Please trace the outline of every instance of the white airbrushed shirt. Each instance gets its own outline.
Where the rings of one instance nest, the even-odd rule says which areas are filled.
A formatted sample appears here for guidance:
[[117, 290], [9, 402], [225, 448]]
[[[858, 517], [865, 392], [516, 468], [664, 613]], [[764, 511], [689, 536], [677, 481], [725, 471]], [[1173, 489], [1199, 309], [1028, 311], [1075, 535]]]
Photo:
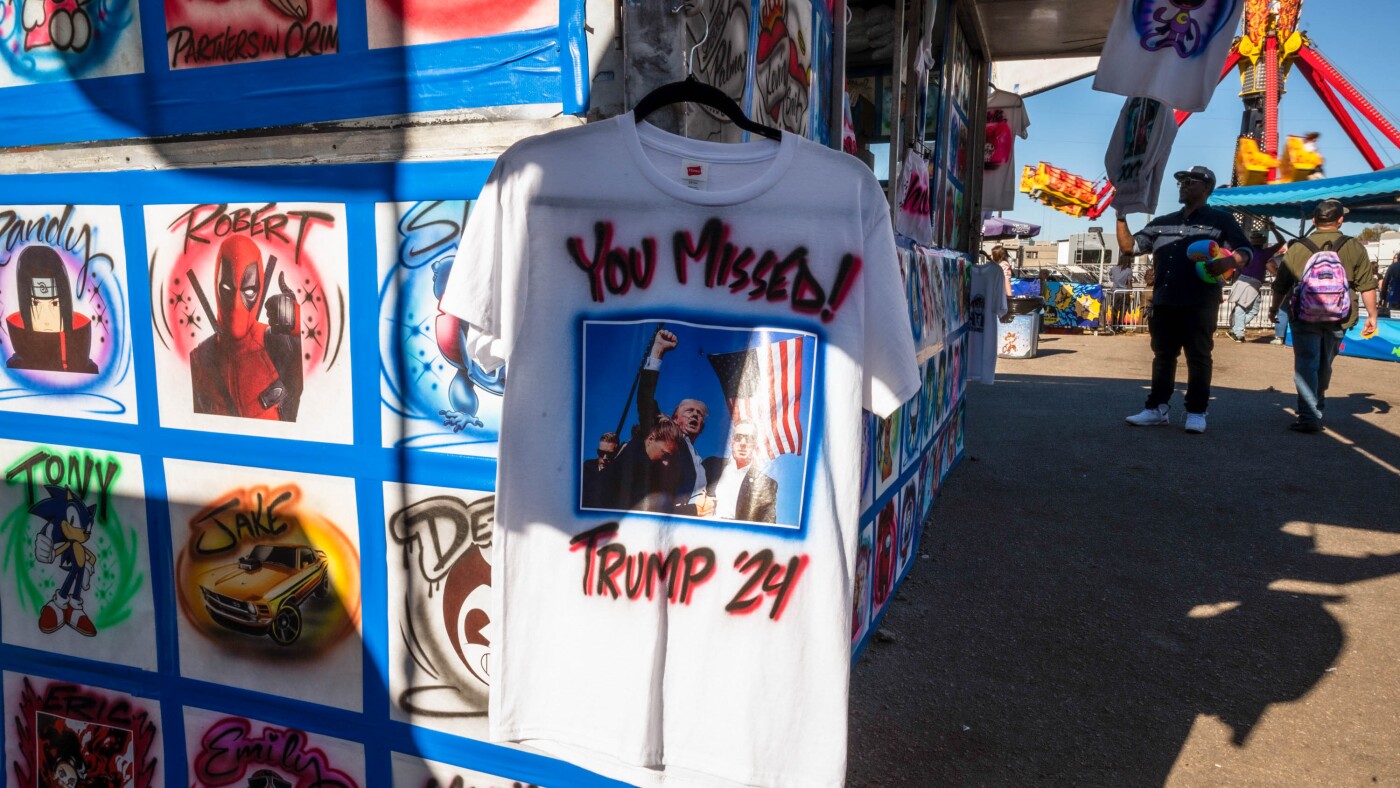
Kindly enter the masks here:
[[[839, 786], [845, 778], [851, 593], [858, 531], [861, 409], [887, 416], [918, 390], [920, 381], [887, 204], [877, 179], [857, 159], [794, 136], [733, 145], [688, 140], [636, 122], [628, 115], [523, 141], [502, 155], [470, 215], [440, 307], [476, 329], [471, 352], [487, 368], [508, 364], [499, 460], [493, 588], [495, 609], [490, 729], [494, 741], [523, 742], [612, 777], [643, 785]], [[701, 399], [709, 409], [696, 454], [726, 458], [735, 421], [755, 423], [776, 492], [775, 522], [741, 522], [700, 512], [664, 480], [687, 450], [657, 458], [665, 442], [649, 438], [682, 398]], [[595, 460], [599, 434], [619, 429], [624, 448], [600, 476], [602, 504], [585, 499], [583, 466]], [[655, 363], [650, 352], [664, 330], [679, 342]]]

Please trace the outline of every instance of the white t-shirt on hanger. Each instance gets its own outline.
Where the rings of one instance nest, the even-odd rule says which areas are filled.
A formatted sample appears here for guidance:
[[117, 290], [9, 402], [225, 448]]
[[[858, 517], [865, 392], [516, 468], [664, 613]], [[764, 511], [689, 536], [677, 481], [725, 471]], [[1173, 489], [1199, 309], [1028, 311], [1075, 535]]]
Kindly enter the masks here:
[[983, 194], [982, 207], [984, 211], [1005, 211], [1013, 209], [1020, 178], [1014, 156], [1014, 137], [1027, 138], [1030, 122], [1022, 98], [1014, 93], [997, 89], [988, 98], [983, 174]]
[[[503, 154], [472, 210], [440, 307], [481, 333], [469, 351], [489, 369], [509, 364], [501, 434], [492, 585], [495, 607], [489, 724], [492, 741], [521, 741], [616, 778], [643, 785], [837, 786], [845, 780], [851, 600], [858, 535], [862, 407], [885, 417], [919, 390], [920, 379], [887, 203], [877, 179], [859, 160], [792, 135], [740, 144], [700, 143], [636, 122], [628, 115], [523, 141]], [[729, 520], [687, 499], [687, 439], [722, 483], [724, 460], [745, 449], [730, 431], [742, 421], [753, 427], [758, 463], [742, 482]], [[597, 477], [581, 473], [605, 431], [619, 431], [625, 445]]]
[[1093, 85], [1095, 90], [1132, 97], [1137, 96], [1153, 98], [1177, 109], [1198, 112], [1206, 108], [1219, 82], [1245, 4], [1245, 0], [1210, 0], [1190, 9], [1172, 0], [1120, 0], [1105, 44]]
[[1156, 213], [1164, 173], [1178, 130], [1173, 108], [1153, 99], [1134, 97], [1125, 101], [1105, 155], [1105, 167], [1115, 191], [1114, 206], [1119, 213]]
[[968, 316], [969, 348], [968, 353], [968, 380], [988, 384], [993, 384], [997, 359], [997, 333], [999, 321], [1008, 311], [1004, 272], [998, 264], [982, 264], [971, 267], [970, 296], [971, 300]]

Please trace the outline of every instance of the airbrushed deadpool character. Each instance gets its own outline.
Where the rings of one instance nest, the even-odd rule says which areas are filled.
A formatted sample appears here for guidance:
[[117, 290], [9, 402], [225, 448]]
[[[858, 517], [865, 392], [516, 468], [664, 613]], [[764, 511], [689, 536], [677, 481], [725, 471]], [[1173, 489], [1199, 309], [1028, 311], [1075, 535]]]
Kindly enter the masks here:
[[[280, 294], [266, 295], [277, 258], [270, 256], [264, 268], [259, 247], [246, 236], [230, 236], [219, 248], [215, 278], [217, 314], [213, 312], [192, 270], [187, 275], [215, 330], [215, 335], [200, 343], [190, 354], [194, 410], [198, 413], [295, 422], [303, 387], [299, 305], [280, 272], [278, 276]], [[265, 300], [267, 324], [257, 319]]]

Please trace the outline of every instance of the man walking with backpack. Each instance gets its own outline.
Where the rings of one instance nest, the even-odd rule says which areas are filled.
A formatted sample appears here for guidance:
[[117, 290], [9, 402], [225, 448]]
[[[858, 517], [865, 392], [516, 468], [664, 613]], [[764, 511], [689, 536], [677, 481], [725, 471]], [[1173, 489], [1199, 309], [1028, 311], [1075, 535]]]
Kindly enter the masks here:
[[1321, 433], [1326, 391], [1330, 383], [1333, 361], [1339, 350], [1344, 333], [1358, 321], [1358, 300], [1365, 303], [1367, 316], [1363, 332], [1372, 333], [1377, 329], [1376, 285], [1367, 251], [1362, 243], [1341, 233], [1340, 228], [1347, 209], [1337, 200], [1328, 199], [1318, 203], [1313, 212], [1314, 232], [1289, 248], [1273, 284], [1275, 312], [1286, 304], [1295, 354], [1295, 383], [1298, 393], [1297, 417], [1289, 429], [1306, 433]]

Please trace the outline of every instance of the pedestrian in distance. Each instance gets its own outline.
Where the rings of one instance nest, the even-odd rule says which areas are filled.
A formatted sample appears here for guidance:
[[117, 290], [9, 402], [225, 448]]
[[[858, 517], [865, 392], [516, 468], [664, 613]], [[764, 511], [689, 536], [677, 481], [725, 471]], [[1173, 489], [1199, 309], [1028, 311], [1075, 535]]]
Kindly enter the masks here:
[[[1135, 235], [1129, 230], [1125, 216], [1118, 214], [1116, 230], [1121, 256], [1129, 257], [1150, 252], [1154, 256], [1150, 279], [1153, 286], [1152, 309], [1148, 322], [1153, 354], [1151, 388], [1143, 410], [1125, 420], [1135, 426], [1169, 425], [1169, 402], [1174, 390], [1178, 357], [1185, 352], [1188, 372], [1185, 431], [1196, 434], [1204, 433], [1210, 394], [1214, 334], [1222, 291], [1221, 278], [1227, 271], [1244, 267], [1252, 259], [1248, 239], [1231, 213], [1205, 205], [1217, 182], [1214, 173], [1206, 167], [1196, 166], [1175, 174], [1182, 209], [1153, 219]], [[1197, 241], [1212, 241], [1230, 252], [1204, 263], [1200, 271], [1189, 255], [1188, 249]]]
[[1244, 343], [1246, 326], [1259, 312], [1261, 305], [1261, 296], [1268, 270], [1268, 264], [1283, 246], [1283, 240], [1277, 229], [1273, 228], [1278, 243], [1269, 246], [1264, 230], [1250, 233], [1251, 260], [1240, 271], [1232, 287], [1227, 310], [1231, 320], [1229, 334], [1232, 340], [1238, 343]]
[[1295, 385], [1298, 393], [1296, 421], [1289, 425], [1292, 430], [1304, 433], [1318, 433], [1324, 430], [1323, 418], [1334, 360], [1340, 349], [1344, 333], [1358, 322], [1358, 302], [1364, 303], [1367, 315], [1362, 335], [1374, 334], [1377, 329], [1377, 285], [1368, 254], [1363, 244], [1340, 231], [1346, 209], [1338, 200], [1328, 199], [1319, 203], [1313, 210], [1314, 232], [1289, 248], [1273, 284], [1276, 311], [1286, 302], [1293, 337]]

